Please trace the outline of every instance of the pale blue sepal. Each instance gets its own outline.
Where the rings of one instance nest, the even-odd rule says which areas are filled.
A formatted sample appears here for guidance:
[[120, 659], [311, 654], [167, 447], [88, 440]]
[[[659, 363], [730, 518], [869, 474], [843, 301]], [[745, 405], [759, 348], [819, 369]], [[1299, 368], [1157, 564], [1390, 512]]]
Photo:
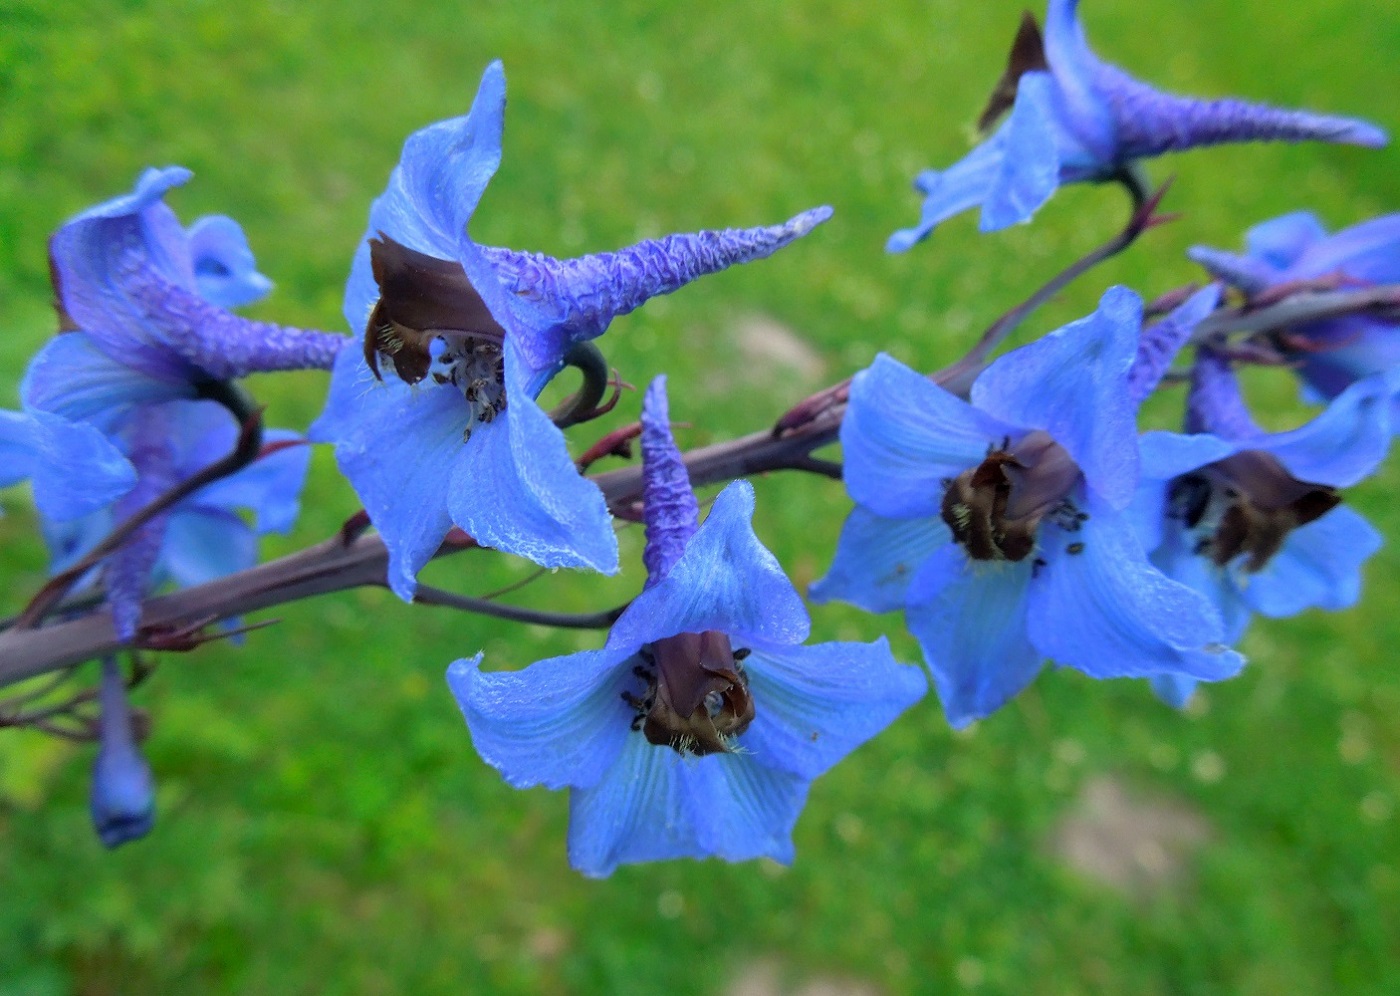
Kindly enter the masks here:
[[813, 602], [844, 601], [871, 612], [888, 612], [904, 607], [908, 588], [918, 565], [935, 550], [951, 541], [951, 532], [939, 516], [904, 519], [883, 518], [858, 505], [851, 512], [842, 528], [833, 561], [826, 575], [811, 585], [808, 596]]
[[996, 231], [1026, 221], [1052, 196], [1059, 184], [1061, 167], [1053, 105], [1053, 80], [1046, 72], [1027, 72], [1019, 78], [1014, 106], [1006, 127], [1002, 161], [983, 204], [980, 226], [982, 232]]

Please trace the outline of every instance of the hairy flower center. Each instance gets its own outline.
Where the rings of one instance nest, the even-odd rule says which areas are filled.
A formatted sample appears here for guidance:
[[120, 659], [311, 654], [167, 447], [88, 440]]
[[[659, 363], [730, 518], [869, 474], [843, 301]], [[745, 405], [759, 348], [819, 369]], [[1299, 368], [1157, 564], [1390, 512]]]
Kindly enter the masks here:
[[1080, 515], [1066, 501], [1082, 475], [1068, 453], [1045, 432], [1037, 429], [1015, 443], [1005, 439], [999, 447], [991, 447], [981, 464], [946, 482], [940, 512], [957, 542], [963, 545], [972, 559], [1022, 561], [1033, 551], [1040, 522], [1049, 513], [1063, 511], [1072, 520]]
[[1273, 455], [1261, 450], [1241, 452], [1173, 481], [1167, 515], [1179, 519], [1200, 535], [1195, 551], [1222, 568], [1240, 554], [1245, 556], [1242, 569], [1252, 573], [1263, 569], [1282, 546], [1290, 531], [1317, 519], [1341, 502], [1336, 490], [1328, 486], [1303, 482], [1293, 478]]
[[632, 673], [646, 684], [642, 696], [624, 690], [621, 698], [636, 711], [631, 728], [640, 730], [651, 744], [670, 747], [682, 754], [706, 755], [733, 751], [732, 740], [746, 730], [756, 714], [742, 660], [749, 655], [747, 649], [733, 650], [728, 636], [715, 630], [698, 634], [686, 633], [664, 638], [642, 648]]

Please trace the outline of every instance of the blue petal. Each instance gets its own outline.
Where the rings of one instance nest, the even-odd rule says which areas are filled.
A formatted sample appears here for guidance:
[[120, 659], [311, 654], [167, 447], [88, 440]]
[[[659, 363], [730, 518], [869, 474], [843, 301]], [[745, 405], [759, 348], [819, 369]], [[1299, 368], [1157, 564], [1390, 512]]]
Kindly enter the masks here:
[[44, 517], [58, 521], [78, 518], [110, 504], [133, 487], [137, 476], [128, 459], [97, 429], [86, 423], [74, 423], [38, 410], [23, 414], [0, 411], [0, 486], [12, 484], [31, 475], [35, 504]]
[[[313, 436], [335, 434], [337, 462], [383, 538], [389, 554], [388, 584], [399, 597], [410, 601], [416, 586], [416, 574], [432, 557], [453, 524], [448, 511], [448, 491], [454, 467], [470, 459], [462, 438], [471, 416], [463, 396], [453, 387], [412, 390], [393, 377], [381, 384], [371, 379], [362, 357], [340, 357], [325, 415], [312, 427]], [[369, 382], [363, 390], [356, 374], [341, 372], [357, 364]], [[358, 390], [361, 413], [356, 420], [349, 416]], [[504, 424], [486, 427], [504, 432]]]
[[1153, 691], [1163, 702], [1177, 709], [1184, 709], [1189, 701], [1199, 683], [1196, 679], [1177, 674], [1153, 675], [1150, 680]]
[[871, 612], [887, 612], [904, 607], [908, 587], [919, 564], [935, 550], [951, 541], [950, 531], [939, 516], [907, 519], [883, 518], [858, 505], [852, 511], [843, 526], [832, 564], [825, 577], [813, 583], [809, 591], [810, 599], [817, 602], [836, 600], [848, 602]]
[[199, 218], [188, 228], [189, 250], [198, 292], [207, 301], [221, 308], [235, 308], [254, 303], [267, 295], [273, 287], [272, 281], [257, 270], [255, 259], [242, 227], [230, 217], [217, 215]]
[[182, 506], [167, 519], [158, 567], [182, 587], [194, 586], [250, 568], [258, 562], [258, 545], [256, 535], [238, 516], [226, 511]]
[[1027, 221], [1048, 200], [1058, 187], [1061, 167], [1057, 138], [1057, 130], [1052, 103], [1052, 80], [1047, 72], [1027, 72], [1020, 77], [1013, 110], [1006, 126], [1003, 161], [984, 201], [980, 224], [981, 231], [989, 232]]
[[447, 670], [447, 682], [462, 711], [478, 754], [517, 788], [533, 786], [590, 788], [600, 782], [617, 760], [631, 731], [634, 709], [621, 698], [629, 676], [624, 666], [635, 649], [590, 651], [541, 660], [520, 671], [481, 672], [482, 655], [455, 661]]
[[1231, 455], [1237, 449], [1234, 445], [1211, 434], [1182, 434], [1160, 431], [1150, 431], [1139, 436], [1141, 477], [1132, 501], [1124, 512], [1130, 519], [1144, 550], [1153, 551], [1161, 541], [1161, 532], [1170, 485], [1174, 478]]
[[916, 186], [925, 194], [919, 223], [912, 228], [897, 231], [886, 241], [887, 252], [903, 252], [929, 236], [936, 227], [948, 218], [982, 204], [986, 199], [994, 181], [1002, 168], [1005, 144], [1005, 124], [992, 137], [977, 146], [960, 161], [943, 171], [924, 171], [916, 181]]
[[960, 546], [949, 544], [932, 555], [919, 570], [910, 589], [906, 618], [909, 630], [920, 643], [949, 723], [957, 729], [996, 711], [1032, 681], [1041, 668], [1043, 655], [1032, 646], [1026, 633], [1025, 612], [1027, 590], [1032, 578], [1032, 566], [1029, 562], [986, 564], [971, 563]]
[[640, 594], [613, 626], [607, 645], [611, 649], [637, 647], [669, 635], [716, 630], [730, 634], [738, 647], [745, 640], [771, 645], [794, 645], [806, 640], [811, 624], [802, 600], [771, 553], [758, 540], [751, 525], [754, 503], [753, 487], [745, 480], [732, 481], [716, 499], [708, 517], [690, 541], [684, 552], [663, 580]]
[[194, 389], [188, 381], [159, 379], [113, 360], [84, 332], [69, 332], [52, 338], [31, 361], [21, 386], [21, 396], [26, 407], [52, 413], [73, 422], [87, 422], [109, 433], [134, 407], [194, 396]]
[[[500, 162], [505, 100], [505, 77], [499, 60], [487, 66], [468, 115], [436, 123], [413, 134], [406, 142], [384, 192], [371, 206], [368, 227], [355, 252], [343, 302], [343, 313], [352, 332], [362, 337], [371, 309], [380, 296], [372, 271], [368, 240], [383, 234], [406, 246], [439, 259], [454, 260], [468, 222]], [[502, 313], [491, 308], [498, 321], [504, 321]], [[478, 279], [468, 270], [469, 279]]]
[[1197, 531], [1184, 528], [1180, 520], [1170, 520], [1163, 524], [1161, 544], [1151, 553], [1150, 562], [1167, 576], [1201, 594], [1216, 611], [1222, 622], [1222, 644], [1236, 647], [1247, 630], [1254, 615], [1228, 572], [1218, 567], [1207, 557], [1197, 552], [1200, 537]]
[[982, 462], [990, 444], [1009, 436], [1020, 436], [1021, 430], [989, 416], [886, 354], [879, 354], [870, 368], [855, 375], [851, 387], [849, 405], [840, 430], [845, 462], [845, 482], [852, 499], [879, 515], [892, 518], [926, 517], [938, 514], [946, 480]]
[[1375, 283], [1388, 283], [1400, 280], [1400, 213], [1374, 218], [1349, 227], [1309, 245], [1284, 275], [1282, 279], [1305, 279], [1339, 274], [1353, 280]]
[[503, 419], [474, 427], [468, 446], [470, 459], [456, 464], [447, 496], [452, 519], [483, 545], [527, 558], [544, 567], [584, 567], [610, 574], [619, 570], [617, 543], [606, 502], [597, 486], [577, 471], [561, 432], [534, 401], [526, 381], [529, 371], [509, 338], [505, 350], [506, 411]]
[[1133, 402], [1139, 404], [1155, 390], [1168, 371], [1174, 358], [1201, 322], [1212, 313], [1218, 304], [1222, 288], [1219, 284], [1211, 284], [1196, 292], [1159, 321], [1141, 331], [1135, 357], [1129, 375], [1128, 391]]
[[1362, 516], [1345, 506], [1338, 506], [1322, 517], [1290, 532], [1281, 548], [1260, 572], [1250, 575], [1231, 564], [1231, 574], [1249, 606], [1263, 615], [1277, 618], [1291, 616], [1311, 607], [1335, 611], [1353, 606], [1361, 596], [1361, 565], [1383, 545], [1382, 537]]
[[1126, 517], [1091, 498], [1090, 517], [1074, 532], [1050, 524], [1043, 526], [1041, 555], [1045, 561], [1028, 595], [1027, 624], [1031, 640], [1040, 651], [1062, 665], [1072, 666], [1095, 678], [1144, 676], [1171, 671], [1209, 680], [1231, 677], [1243, 664], [1243, 659], [1222, 644], [1225, 636], [1219, 614], [1203, 595], [1170, 579], [1150, 565]]
[[1280, 270], [1286, 269], [1295, 263], [1311, 245], [1327, 237], [1327, 231], [1315, 215], [1306, 211], [1296, 211], [1254, 226], [1246, 234], [1246, 247], [1248, 255]]
[[896, 662], [884, 637], [871, 644], [831, 643], [787, 649], [755, 649], [745, 663], [756, 710], [755, 719], [741, 739], [742, 749], [759, 762], [811, 780], [819, 776], [864, 742], [876, 735], [927, 692], [927, 680], [919, 668]]
[[1296, 430], [1265, 436], [1248, 441], [1248, 448], [1265, 450], [1273, 454], [1297, 480], [1339, 487], [1353, 486], [1374, 472], [1388, 451], [1391, 434], [1391, 405], [1400, 387], [1400, 372], [1388, 374], [1376, 374], [1353, 383], [1313, 420]]
[[1140, 298], [1127, 288], [1112, 287], [1103, 296], [1096, 312], [999, 358], [980, 375], [970, 389], [972, 404], [996, 417], [1016, 425], [1045, 430], [1074, 458], [1092, 489], [1119, 509], [1131, 500], [1137, 479], [1136, 408], [1127, 391], [1127, 376], [1136, 355], [1142, 312]]
[[698, 525], [698, 506], [683, 459], [671, 432], [665, 375], [660, 375], [653, 380], [645, 395], [641, 417], [641, 443], [644, 482], [643, 509], [646, 537], [643, 559], [647, 569], [647, 585], [651, 586], [662, 578], [681, 555]]
[[[294, 524], [300, 508], [300, 495], [310, 459], [310, 449], [296, 433], [284, 430], [269, 429], [264, 432], [264, 447], [287, 444], [256, 460], [236, 473], [205, 486], [189, 501], [201, 507], [228, 511], [247, 509], [253, 512], [258, 533], [289, 531]], [[238, 430], [227, 410], [211, 401], [180, 404], [175, 437], [177, 474], [182, 477], [191, 476], [230, 453], [236, 445]]]
[[100, 689], [99, 748], [95, 762], [90, 799], [90, 809], [95, 829], [104, 846], [111, 848], [143, 836], [152, 828], [155, 810], [154, 784], [149, 767], [139, 751], [134, 738], [124, 684], [114, 659], [108, 658], [104, 663]]
[[654, 746], [634, 734], [604, 781], [594, 788], [572, 792], [569, 837], [570, 863], [590, 878], [608, 876], [619, 864], [693, 857], [717, 856], [733, 862], [766, 856], [786, 864], [793, 859], [791, 832], [805, 800], [808, 786], [806, 779], [763, 767], [744, 755], [712, 755], [701, 758], [682, 758], [672, 750]]
[[1118, 160], [1117, 124], [1112, 109], [1099, 91], [1099, 81], [1106, 67], [1090, 49], [1077, 16], [1078, 0], [1049, 0], [1043, 39], [1046, 58], [1055, 82], [1057, 102], [1062, 117], [1077, 140], [1100, 162], [1107, 164]]
[[1187, 257], [1202, 267], [1214, 278], [1251, 295], [1259, 293], [1277, 282], [1279, 273], [1272, 265], [1250, 256], [1243, 256], [1209, 247], [1196, 245], [1187, 250]]

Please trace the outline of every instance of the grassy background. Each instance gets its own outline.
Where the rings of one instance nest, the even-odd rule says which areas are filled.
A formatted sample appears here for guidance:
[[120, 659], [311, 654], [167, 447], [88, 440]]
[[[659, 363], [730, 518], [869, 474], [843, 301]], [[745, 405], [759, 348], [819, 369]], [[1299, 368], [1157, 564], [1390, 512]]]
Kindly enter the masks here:
[[[184, 991], [343, 992], [724, 992], [745, 964], [763, 959], [792, 987], [818, 977], [859, 979], [881, 991], [1233, 993], [1388, 992], [1400, 967], [1400, 666], [1395, 545], [1371, 560], [1365, 602], [1352, 612], [1259, 625], [1245, 642], [1254, 664], [1182, 716], [1156, 703], [1141, 682], [1092, 683], [1071, 672], [1047, 674], [1015, 703], [968, 734], [952, 735], [931, 700], [819, 782], [798, 829], [795, 867], [685, 862], [623, 869], [603, 883], [580, 879], [565, 864], [565, 795], [511, 790], [478, 760], [441, 676], [448, 661], [482, 649], [500, 667], [593, 645], [597, 640], [403, 606], [384, 592], [360, 592], [287, 608], [277, 629], [167, 662], [139, 697], [156, 721], [148, 752], [159, 779], [159, 826], [150, 839], [108, 855], [92, 837], [85, 810], [90, 751], [11, 731], [0, 748], [0, 994]], [[1012, 2], [812, 2], [440, 4], [0, 0], [0, 405], [13, 405], [23, 365], [52, 329], [43, 240], [67, 215], [124, 190], [144, 165], [186, 164], [197, 178], [170, 200], [185, 219], [216, 211], [238, 217], [278, 290], [255, 314], [339, 331], [342, 281], [367, 211], [411, 130], [466, 110], [483, 65], [503, 57], [511, 84], [504, 161], [472, 224], [480, 241], [571, 255], [673, 230], [777, 221], [818, 202], [836, 205], [835, 220], [777, 258], [717, 276], [618, 322], [601, 345], [634, 384], [667, 370], [685, 445], [752, 430], [807, 391], [888, 351], [927, 369], [954, 358], [994, 316], [1121, 223], [1121, 196], [1107, 189], [1066, 189], [1028, 227], [980, 238], [969, 214], [905, 257], [881, 253], [884, 237], [917, 217], [911, 174], [961, 155], [1020, 13]], [[1233, 93], [1368, 117], [1400, 134], [1393, 60], [1400, 47], [1400, 9], [1359, 0], [1290, 4], [1207, 0], [1189, 6], [1085, 4], [1090, 34], [1100, 51], [1161, 86], [1204, 94]], [[1067, 292], [1028, 325], [1034, 335], [1085, 312], [1112, 281], [1151, 295], [1197, 277], [1181, 251], [1194, 241], [1233, 248], [1248, 224], [1304, 206], [1338, 227], [1400, 204], [1397, 151], [1245, 146], [1195, 153], [1151, 166], [1178, 176], [1167, 206], [1187, 215]], [[1102, 776], [1195, 809], [1213, 828], [1187, 874], [1172, 887], [1133, 899], [1067, 871], [1047, 843], [1086, 782]], [[781, 476], [759, 483], [759, 531], [801, 585], [821, 573], [847, 502], [837, 487]], [[6, 611], [41, 583], [45, 561], [23, 493], [7, 493], [0, 527]], [[540, 580], [521, 600], [580, 609], [618, 602], [637, 585], [636, 530], [623, 533], [624, 579], [559, 575]], [[356, 504], [326, 452], [317, 452], [302, 525], [273, 552], [326, 536]], [[823, 372], [754, 361], [736, 332], [756, 315], [789, 325], [815, 350]], [[278, 424], [304, 427], [319, 409], [323, 375], [255, 382]], [[896, 620], [820, 607], [813, 639], [892, 637], [906, 660], [918, 655]], [[506, 558], [467, 555], [432, 567], [434, 581], [477, 593], [525, 572]], [[1390, 536], [1400, 535], [1393, 465], [1351, 499]], [[1278, 377], [1255, 385], [1283, 421], [1299, 417]]]

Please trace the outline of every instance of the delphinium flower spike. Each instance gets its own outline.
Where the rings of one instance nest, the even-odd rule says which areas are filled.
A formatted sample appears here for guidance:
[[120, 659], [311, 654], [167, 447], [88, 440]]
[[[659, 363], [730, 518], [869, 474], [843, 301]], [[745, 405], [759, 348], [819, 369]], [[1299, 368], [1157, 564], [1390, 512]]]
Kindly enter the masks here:
[[100, 690], [99, 747], [94, 766], [90, 800], [91, 818], [100, 840], [109, 849], [147, 835], [152, 828], [155, 816], [154, 784], [150, 769], [136, 742], [123, 678], [115, 659], [109, 657], [103, 660]]
[[1231, 98], [1204, 101], [1160, 92], [1099, 59], [1088, 45], [1077, 17], [1078, 0], [1049, 0], [1043, 39], [1033, 16], [1025, 15], [1007, 68], [978, 124], [986, 130], [1010, 108], [1010, 116], [965, 158], [944, 171], [923, 171], [914, 182], [925, 198], [919, 224], [891, 235], [887, 248], [893, 252], [907, 250], [955, 214], [980, 205], [982, 231], [992, 231], [1028, 220], [1061, 184], [1126, 177], [1136, 161], [1174, 151], [1229, 142], [1310, 140], [1373, 146], [1386, 143], [1382, 130], [1355, 119], [1281, 109]]
[[[1353, 605], [1360, 596], [1362, 563], [1379, 549], [1382, 537], [1360, 515], [1342, 504], [1339, 491], [1371, 475], [1389, 450], [1393, 402], [1400, 382], [1395, 372], [1372, 375], [1352, 383], [1308, 424], [1288, 432], [1266, 433], [1251, 418], [1228, 360], [1209, 348], [1200, 349], [1193, 367], [1187, 422], [1194, 455], [1178, 447], [1185, 459], [1147, 459], [1131, 511], [1144, 545], [1163, 572], [1205, 595], [1223, 620], [1227, 644], [1241, 639], [1254, 613], [1276, 618], [1293, 615], [1311, 607], [1339, 610]], [[1175, 674], [1154, 676], [1153, 685], [1166, 701], [1181, 706], [1197, 685], [1193, 675]]]
[[841, 433], [848, 491], [856, 504], [841, 534], [832, 568], [811, 590], [815, 600], [841, 599], [875, 612], [904, 609], [908, 626], [922, 646], [949, 722], [958, 727], [993, 712], [1033, 680], [1047, 658], [1100, 678], [1177, 673], [1211, 681], [1235, 674], [1244, 661], [1222, 645], [1222, 622], [1206, 598], [1152, 568], [1125, 512], [1140, 473], [1135, 400], [1128, 386], [1141, 328], [1141, 302], [1129, 290], [1112, 288], [1095, 313], [995, 360], [974, 382], [967, 402], [885, 355], [854, 378]]
[[578, 474], [560, 431], [534, 399], [563, 367], [568, 348], [600, 336], [614, 318], [705, 274], [767, 256], [808, 232], [831, 214], [827, 207], [810, 210], [781, 225], [666, 236], [621, 250], [568, 259], [479, 245], [467, 233], [467, 224], [500, 161], [506, 81], [499, 62], [488, 66], [469, 114], [432, 125], [409, 137], [385, 192], [373, 204], [366, 233], [353, 263], [345, 298], [345, 319], [362, 337], [363, 349], [345, 352], [337, 363], [325, 412], [312, 429], [313, 439], [334, 442], [340, 467], [355, 488], [390, 552], [390, 587], [403, 598], [412, 598], [416, 575], [454, 524], [483, 544], [528, 558], [542, 565], [617, 570], [617, 549], [606, 504], [596, 487]]
[[883, 638], [872, 644], [833, 643], [804, 647], [810, 624], [799, 595], [752, 531], [753, 489], [746, 481], [734, 481], [719, 494], [706, 521], [697, 527], [697, 507], [669, 430], [664, 378], [658, 378], [647, 391], [643, 415], [647, 586], [614, 625], [604, 648], [537, 662], [518, 672], [482, 672], [481, 655], [453, 663], [447, 674], [479, 753], [513, 785], [572, 789], [568, 855], [575, 868], [590, 876], [606, 876], [619, 864], [674, 858], [715, 856], [734, 861], [766, 856], [787, 863], [794, 857], [791, 834], [812, 780], [892, 721], [927, 690], [921, 671], [895, 662]]
[[[1192, 247], [1188, 255], [1211, 272], [1252, 299], [1284, 287], [1331, 284], [1340, 290], [1400, 282], [1400, 213], [1377, 217], [1329, 235], [1315, 215], [1297, 211], [1257, 225], [1246, 234], [1246, 253], [1239, 255], [1201, 246]], [[1289, 361], [1308, 389], [1311, 400], [1332, 400], [1359, 378], [1400, 367], [1400, 328], [1395, 321], [1364, 314], [1357, 314], [1298, 324], [1270, 336], [1271, 345]]]

